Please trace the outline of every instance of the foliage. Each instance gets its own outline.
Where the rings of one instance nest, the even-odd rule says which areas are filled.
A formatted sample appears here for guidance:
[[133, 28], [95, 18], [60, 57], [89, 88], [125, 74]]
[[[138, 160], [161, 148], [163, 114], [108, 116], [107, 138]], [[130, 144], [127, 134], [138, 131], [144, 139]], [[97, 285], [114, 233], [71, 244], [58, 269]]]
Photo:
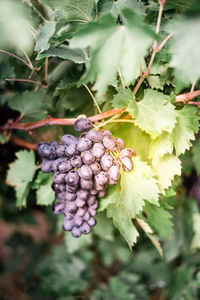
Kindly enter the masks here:
[[[170, 217], [178, 212], [167, 202], [171, 200], [170, 192], [174, 190], [173, 199], [179, 196], [177, 176], [186, 175], [181, 163], [193, 145], [190, 170], [199, 174], [199, 119], [198, 100], [191, 104], [193, 89], [200, 90], [199, 51], [200, 46], [199, 21], [200, 8], [194, 9], [195, 1], [168, 1], [164, 7], [160, 31], [158, 19], [159, 4], [155, 1], [137, 1], [118, 0], [48, 1], [42, 0], [36, 5], [30, 1], [9, 1], [0, 2], [1, 49], [0, 54], [0, 102], [2, 109], [8, 112], [8, 116], [2, 115], [0, 142], [9, 148], [8, 140], [16, 144], [33, 149], [36, 143], [42, 140], [49, 142], [59, 139], [62, 134], [74, 132], [72, 128], [63, 125], [63, 119], [72, 118], [84, 114], [88, 116], [97, 115], [97, 111], [87, 90], [89, 83], [89, 88], [103, 112], [113, 109], [125, 109], [94, 124], [99, 128], [110, 129], [115, 136], [123, 138], [128, 146], [137, 152], [133, 160], [134, 168], [130, 173], [122, 172], [120, 181], [116, 186], [110, 187], [105, 197], [100, 201], [98, 223], [106, 226], [97, 225], [93, 235], [76, 241], [66, 235], [64, 239], [67, 250], [71, 253], [82, 247], [92, 245], [97, 237], [104, 239], [99, 249], [114, 240], [114, 227], [121, 233], [131, 250], [133, 246], [145, 233], [161, 253], [160, 242], [165, 241], [164, 254], [167, 252], [169, 262], [180, 254], [179, 249], [184, 253], [182, 240], [177, 243], [173, 254], [169, 249], [176, 233], [177, 219]], [[32, 201], [38, 205], [47, 206], [53, 204], [54, 198], [51, 186], [52, 177], [39, 171], [39, 159], [32, 151], [20, 150], [16, 152], [17, 159], [13, 162], [8, 159], [4, 168], [4, 182], [15, 189], [16, 206], [21, 207]], [[43, 289], [56, 294], [59, 289], [61, 297], [68, 291], [72, 294], [85, 289], [90, 276], [86, 273], [86, 279], [82, 278], [82, 274], [87, 268], [82, 256], [78, 259], [68, 255], [69, 263], [61, 267], [62, 263], [57, 261], [56, 252], [60, 252], [61, 260], [65, 254], [64, 246], [50, 255], [54, 264], [48, 262], [41, 267], [40, 274], [45, 277], [43, 270], [52, 273], [52, 277], [45, 279]], [[108, 291], [101, 287], [92, 293], [91, 299], [118, 297], [132, 299], [132, 294], [139, 295], [140, 288], [144, 300], [148, 292], [141, 282], [142, 278], [128, 273], [124, 278], [123, 272], [118, 276], [113, 276], [108, 283]], [[195, 277], [195, 283], [199, 280], [193, 269], [187, 274], [185, 264], [176, 272], [177, 280], [186, 292], [170, 290], [171, 299], [193, 295], [190, 279]], [[193, 231], [190, 240], [192, 252], [199, 248], [199, 213], [197, 207], [189, 215]], [[78, 271], [73, 279], [70, 274], [68, 283], [55, 281], [55, 277], [63, 276], [65, 268]], [[60, 119], [60, 128], [53, 126], [38, 128], [42, 119], [47, 118], [42, 125], [48, 125], [48, 115]], [[26, 123], [35, 126], [35, 130], [27, 130]], [[177, 93], [183, 94], [181, 101], [177, 101]], [[80, 280], [81, 289], [73, 281]], [[170, 285], [169, 278], [164, 280], [166, 285]], [[110, 256], [102, 259], [109, 262]], [[184, 99], [184, 92], [190, 99]], [[159, 47], [164, 40], [164, 47]], [[19, 128], [25, 129], [23, 133]], [[58, 217], [58, 230], [60, 226]], [[57, 273], [53, 274], [55, 268]]]

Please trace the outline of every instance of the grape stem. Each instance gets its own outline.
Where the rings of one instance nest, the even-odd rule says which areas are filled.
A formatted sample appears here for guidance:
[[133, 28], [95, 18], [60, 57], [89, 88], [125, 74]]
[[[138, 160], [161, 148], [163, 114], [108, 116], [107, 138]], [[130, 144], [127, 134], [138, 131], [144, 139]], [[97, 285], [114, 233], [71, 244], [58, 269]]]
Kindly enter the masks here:
[[84, 86], [87, 90], [91, 96], [94, 102], [94, 103], [96, 106], [100, 114], [102, 113], [100, 108], [94, 96], [89, 88], [86, 84], [83, 84]]

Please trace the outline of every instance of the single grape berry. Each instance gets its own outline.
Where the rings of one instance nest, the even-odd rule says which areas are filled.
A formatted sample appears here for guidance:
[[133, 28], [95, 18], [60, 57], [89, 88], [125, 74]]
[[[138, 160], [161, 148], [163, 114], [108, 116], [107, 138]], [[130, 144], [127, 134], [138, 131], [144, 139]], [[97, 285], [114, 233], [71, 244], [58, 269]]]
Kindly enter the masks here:
[[79, 189], [76, 194], [78, 198], [80, 198], [86, 200], [88, 198], [89, 192], [88, 191], [83, 189]]
[[93, 180], [92, 179], [88, 180], [86, 180], [82, 178], [80, 180], [80, 185], [82, 189], [89, 190], [93, 187]]
[[122, 156], [124, 157], [120, 157], [120, 160], [122, 164], [123, 169], [127, 172], [130, 172], [133, 168], [133, 163], [130, 157], [126, 156]]
[[116, 181], [118, 180], [120, 176], [120, 172], [119, 167], [118, 165], [113, 165], [108, 171], [108, 175], [110, 178], [111, 179], [115, 181]]
[[89, 131], [86, 136], [92, 141], [95, 142], [101, 142], [103, 138], [103, 134], [100, 132], [94, 129], [93, 129]]
[[92, 171], [94, 175], [96, 175], [101, 171], [101, 167], [99, 163], [97, 162], [92, 163], [94, 164], [89, 165], [89, 166]]
[[76, 226], [74, 227], [73, 227], [72, 231], [72, 235], [77, 238], [81, 236], [81, 230]]
[[104, 146], [100, 143], [95, 143], [93, 146], [92, 151], [94, 155], [96, 158], [100, 158], [104, 155], [105, 151], [105, 150]]
[[91, 179], [93, 175], [92, 171], [90, 167], [86, 165], [82, 165], [78, 170], [78, 173], [81, 178], [87, 180]]
[[103, 144], [105, 148], [110, 150], [115, 151], [116, 149], [115, 139], [112, 137], [110, 137], [106, 135], [107, 136], [104, 136], [103, 140]]
[[114, 161], [111, 155], [110, 154], [106, 154], [102, 156], [100, 162], [100, 166], [101, 164], [102, 169], [106, 171], [110, 169], [110, 168], [113, 164], [113, 160]]
[[92, 141], [87, 138], [83, 137], [79, 139], [77, 146], [77, 150], [81, 152], [88, 150], [92, 147]]
[[74, 224], [73, 220], [70, 220], [64, 217], [63, 222], [62, 226], [63, 224], [63, 229], [66, 231], [71, 231], [73, 229], [74, 225]]
[[69, 171], [65, 178], [66, 183], [71, 186], [77, 186], [79, 181], [79, 176], [77, 171], [73, 170]]
[[82, 160], [84, 164], [89, 165], [95, 162], [95, 157], [92, 151], [90, 150], [89, 150], [82, 152], [81, 155]]
[[98, 183], [100, 185], [104, 185], [108, 182], [108, 178], [107, 174], [103, 171], [102, 170], [99, 174], [94, 177], [95, 181], [95, 183]]
[[122, 150], [125, 146], [125, 145], [124, 141], [120, 138], [115, 138], [115, 143], [118, 151]]
[[77, 144], [78, 140], [77, 138], [69, 134], [65, 134], [67, 135], [64, 135], [61, 139], [62, 144], [65, 145]]
[[59, 202], [57, 203], [53, 206], [53, 210], [54, 214], [63, 214], [64, 212], [65, 204], [63, 202]]
[[88, 120], [90, 119], [84, 118], [80, 118], [76, 120], [74, 124], [74, 129], [79, 132], [83, 132], [88, 131], [92, 128], [93, 124], [92, 126], [92, 121]]
[[126, 149], [121, 150], [119, 154], [119, 157], [126, 157], [133, 158], [131, 157], [135, 156], [135, 151], [133, 149], [129, 148], [124, 148]]
[[43, 158], [42, 162], [41, 167], [42, 172], [46, 173], [50, 173], [52, 170], [52, 160], [50, 160]]
[[82, 159], [81, 158], [79, 155], [77, 155], [73, 156], [70, 160], [71, 164], [74, 168], [78, 168], [81, 167], [82, 163]]

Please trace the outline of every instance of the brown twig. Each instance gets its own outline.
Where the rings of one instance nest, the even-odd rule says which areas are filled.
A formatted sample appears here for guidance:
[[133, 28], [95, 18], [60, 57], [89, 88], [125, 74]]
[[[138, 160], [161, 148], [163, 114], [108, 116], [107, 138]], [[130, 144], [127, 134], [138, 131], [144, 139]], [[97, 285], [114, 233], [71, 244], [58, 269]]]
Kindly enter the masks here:
[[35, 150], [36, 149], [36, 145], [35, 143], [31, 143], [23, 140], [17, 137], [11, 137], [9, 141], [14, 144], [18, 146], [32, 150]]
[[176, 101], [175, 101], [176, 103], [181, 102], [193, 105], [199, 105], [197, 104], [193, 104], [195, 103], [199, 103], [197, 102], [188, 101], [196, 97], [200, 96], [200, 90], [196, 90], [198, 91], [194, 91], [192, 92], [186, 93], [176, 96]]
[[0, 53], [1, 52], [17, 59], [24, 63], [26, 66], [32, 70], [33, 68], [32, 64], [27, 63], [27, 62], [18, 56], [14, 54], [9, 52], [2, 49], [0, 49]]
[[44, 88], [47, 88], [48, 86], [43, 84], [40, 82], [35, 81], [28, 79], [18, 79], [14, 78], [16, 79], [5, 78], [6, 81], [11, 81], [24, 82], [31, 83], [37, 85], [38, 85]]
[[45, 83], [49, 82], [48, 81], [48, 57], [46, 57], [45, 60]]

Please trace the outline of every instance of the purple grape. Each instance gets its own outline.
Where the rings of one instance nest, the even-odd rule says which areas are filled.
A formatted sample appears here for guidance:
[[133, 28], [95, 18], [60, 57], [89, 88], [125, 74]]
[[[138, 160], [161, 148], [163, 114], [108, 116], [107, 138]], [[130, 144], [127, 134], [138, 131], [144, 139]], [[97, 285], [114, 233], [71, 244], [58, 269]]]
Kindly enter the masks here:
[[125, 145], [124, 141], [120, 138], [115, 138], [115, 143], [118, 151], [122, 150], [125, 146]]
[[126, 156], [122, 156], [124, 157], [120, 157], [120, 160], [122, 164], [123, 169], [127, 172], [130, 172], [133, 168], [133, 164], [132, 160], [128, 157]]
[[88, 221], [90, 218], [91, 217], [89, 212], [87, 211], [83, 217], [84, 222], [85, 221]]
[[92, 146], [92, 142], [87, 138], [83, 137], [79, 139], [77, 146], [78, 151], [82, 152], [85, 151], [89, 150]]
[[53, 161], [52, 164], [52, 170], [55, 172], [59, 171], [58, 167], [61, 163], [61, 166], [66, 162], [68, 161], [68, 158], [64, 157], [66, 158], [59, 158]]
[[55, 174], [54, 172], [53, 181], [54, 183], [61, 184], [65, 182], [65, 175], [66, 177], [65, 173], [60, 173], [56, 172]]
[[85, 205], [84, 207], [78, 208], [77, 213], [76, 211], [76, 215], [83, 217], [87, 210], [87, 208]]
[[69, 212], [66, 208], [64, 211], [65, 218], [69, 220], [73, 219], [74, 217], [74, 213]]
[[57, 165], [57, 168], [59, 172], [64, 173], [65, 173], [71, 170], [72, 168], [72, 164], [71, 166], [70, 160], [64, 159], [66, 160], [62, 159], [64, 161], [60, 161]]
[[76, 238], [80, 237], [81, 235], [81, 231], [78, 227], [74, 226], [76, 227], [73, 227], [72, 231], [72, 235]]
[[81, 178], [87, 180], [91, 179], [93, 175], [92, 171], [89, 166], [85, 165], [83, 165], [78, 169], [78, 173]]
[[91, 230], [90, 226], [85, 222], [82, 224], [83, 225], [79, 227], [80, 231], [85, 234], [88, 234]]
[[82, 189], [89, 190], [93, 187], [93, 180], [86, 180], [81, 178], [80, 181], [80, 185]]
[[109, 185], [111, 186], [117, 184], [117, 180], [114, 180], [109, 177], [108, 184]]
[[87, 205], [90, 206], [94, 204], [95, 204], [96, 198], [95, 196], [91, 196], [88, 198]]
[[119, 165], [118, 167], [118, 165], [114, 165], [108, 170], [108, 174], [110, 178], [111, 179], [115, 181], [119, 179], [120, 175]]
[[100, 158], [104, 155], [105, 151], [105, 150], [104, 146], [100, 143], [95, 143], [93, 146], [92, 151], [94, 155], [96, 158]]
[[84, 200], [86, 200], [88, 198], [89, 192], [88, 191], [83, 189], [79, 189], [76, 194], [78, 198], [80, 198]]
[[75, 201], [67, 201], [65, 208], [66, 210], [67, 211], [71, 213], [73, 213], [77, 211], [77, 207]]
[[102, 171], [97, 175], [96, 175], [94, 179], [95, 179], [95, 183], [98, 183], [100, 185], [104, 185], [108, 182], [108, 178], [107, 174], [103, 171]]
[[92, 171], [94, 175], [96, 175], [101, 171], [101, 167], [99, 163], [97, 162], [94, 163], [90, 165], [89, 166]]
[[119, 156], [120, 158], [122, 157], [126, 157], [133, 158], [131, 157], [135, 156], [135, 151], [133, 149], [129, 148], [126, 148], [121, 151], [120, 152]]
[[41, 168], [42, 172], [47, 173], [53, 172], [52, 171], [52, 162], [54, 161], [43, 158], [41, 165]]
[[73, 229], [74, 225], [74, 224], [73, 220], [70, 220], [64, 217], [62, 225], [63, 225], [63, 229], [66, 231], [71, 231]]
[[95, 189], [93, 187], [90, 191], [90, 195], [92, 195], [92, 196], [97, 194], [99, 192]]
[[96, 142], [101, 142], [103, 138], [103, 137], [102, 133], [94, 129], [90, 130], [87, 134], [87, 139], [88, 137], [91, 141]]
[[110, 150], [115, 151], [116, 149], [115, 139], [106, 135], [107, 136], [104, 136], [103, 140], [103, 144], [105, 148]]
[[60, 201], [65, 201], [65, 192], [58, 192], [60, 193], [56, 193], [56, 198]]
[[53, 207], [53, 213], [56, 214], [63, 214], [64, 212], [65, 204], [62, 202], [57, 202]]
[[65, 200], [70, 201], [74, 201], [76, 198], [76, 193], [65, 192]]
[[113, 161], [114, 161], [111, 155], [110, 154], [106, 154], [102, 156], [100, 162], [101, 168], [105, 171], [106, 171], [113, 165]]
[[103, 191], [99, 191], [97, 197], [99, 198], [103, 198], [105, 196], [106, 192], [105, 190], [101, 190]]
[[82, 225], [84, 221], [82, 217], [75, 215], [73, 219], [75, 225], [79, 227], [80, 226]]
[[65, 145], [77, 144], [78, 140], [77, 138], [72, 135], [68, 134], [64, 135], [61, 139], [61, 140], [64, 146]]
[[86, 201], [80, 198], [77, 198], [75, 201], [77, 207], [81, 207], [85, 206], [86, 202]]
[[65, 152], [66, 146], [64, 145], [60, 145], [60, 144], [57, 146], [56, 153], [59, 158], [67, 156], [65, 154]]
[[80, 118], [76, 120], [74, 124], [74, 129], [79, 132], [83, 132], [87, 131], [91, 129], [93, 125], [92, 126], [92, 121], [88, 120], [90, 119], [84, 118]]
[[82, 160], [80, 156], [78, 155], [76, 155], [72, 157], [70, 161], [72, 166], [75, 168], [77, 168], [81, 167], [82, 163]]
[[95, 188], [98, 192], [103, 190], [106, 188], [104, 186], [99, 184], [100, 183], [95, 182], [95, 187], [94, 185]]
[[78, 152], [76, 148], [76, 145], [72, 144], [67, 146], [66, 145], [66, 149], [65, 152], [66, 156], [73, 157], [71, 156], [78, 155]]
[[98, 201], [96, 200], [94, 204], [90, 206], [90, 209], [94, 209], [94, 210], [98, 208]]
[[36, 150], [39, 155], [46, 158], [49, 158], [51, 154], [50, 146], [49, 144], [44, 142], [41, 142], [37, 144], [37, 146]]
[[91, 150], [87, 150], [87, 151], [82, 152], [81, 157], [84, 164], [89, 165], [90, 165], [95, 162], [95, 157]]
[[77, 171], [73, 170], [69, 171], [65, 178], [66, 183], [71, 186], [77, 186], [79, 181], [79, 175]]
[[103, 130], [102, 133], [103, 137], [106, 136], [112, 137], [112, 133], [108, 130]]
[[97, 213], [96, 209], [90, 208], [88, 208], [88, 210], [90, 214], [90, 215], [94, 217]]
[[70, 193], [74, 193], [77, 192], [78, 188], [78, 185], [72, 186], [71, 186], [67, 184], [66, 185], [66, 191]]
[[96, 225], [96, 221], [94, 217], [90, 217], [90, 218], [87, 222], [90, 227], [92, 227]]
[[65, 192], [66, 188], [65, 184], [61, 184], [53, 183], [52, 186], [52, 188], [56, 193]]
[[57, 142], [53, 142], [49, 145], [49, 149], [51, 153], [49, 156], [49, 159], [56, 159], [57, 157], [57, 152], [56, 154], [57, 148], [59, 145]]

